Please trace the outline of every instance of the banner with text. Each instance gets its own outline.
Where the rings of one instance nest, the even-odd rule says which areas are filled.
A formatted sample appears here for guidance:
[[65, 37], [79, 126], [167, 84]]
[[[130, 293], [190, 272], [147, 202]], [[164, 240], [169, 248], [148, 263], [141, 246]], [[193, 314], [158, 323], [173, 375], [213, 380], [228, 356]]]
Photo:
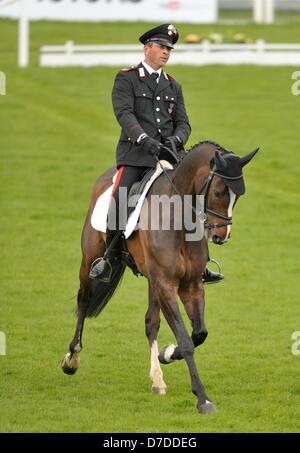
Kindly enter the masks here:
[[[42, 19], [51, 20], [78, 21], [134, 21], [173, 22], [208, 23], [217, 22], [217, 0], [26, 0], [28, 13], [30, 20], [38, 20]], [[0, 17], [19, 18], [21, 9], [21, 2], [20, 0], [15, 3], [4, 7], [0, 9]], [[0, 8], [3, 1], [4, 0], [0, 0]]]

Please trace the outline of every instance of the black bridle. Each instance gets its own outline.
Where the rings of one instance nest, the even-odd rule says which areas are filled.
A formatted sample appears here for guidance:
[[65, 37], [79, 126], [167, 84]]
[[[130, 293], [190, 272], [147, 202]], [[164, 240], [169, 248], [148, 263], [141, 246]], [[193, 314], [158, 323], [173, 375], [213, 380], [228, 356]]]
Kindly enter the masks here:
[[[208, 202], [208, 196], [210, 187], [214, 176], [218, 176], [222, 178], [222, 175], [218, 173], [216, 165], [214, 165], [208, 177], [202, 186], [200, 191], [198, 195], [204, 195], [204, 229], [210, 229], [219, 228], [233, 224], [232, 223], [232, 216], [230, 217], [213, 210], [207, 206]], [[164, 168], [161, 164], [158, 157], [155, 156], [163, 172], [166, 176], [175, 192], [181, 196], [181, 195], [175, 186], [173, 182]], [[219, 218], [224, 221], [219, 223], [214, 223], [208, 220], [206, 215], [207, 213]], [[169, 152], [178, 164], [179, 160], [175, 152], [171, 150], [167, 147], [161, 144], [161, 148]], [[226, 176], [227, 179], [241, 179], [242, 175], [235, 177], [230, 177]], [[193, 207], [193, 210], [198, 217], [199, 215]]]
[[204, 195], [204, 212], [206, 218], [206, 213], [211, 214], [223, 220], [223, 222], [215, 223], [210, 221], [205, 218], [204, 228], [209, 229], [219, 228], [233, 224], [232, 223], [232, 216], [230, 217], [213, 210], [208, 207], [208, 196], [210, 187], [214, 176], [222, 176], [216, 172], [216, 166], [214, 166], [210, 172], [208, 177], [204, 183], [198, 195]]

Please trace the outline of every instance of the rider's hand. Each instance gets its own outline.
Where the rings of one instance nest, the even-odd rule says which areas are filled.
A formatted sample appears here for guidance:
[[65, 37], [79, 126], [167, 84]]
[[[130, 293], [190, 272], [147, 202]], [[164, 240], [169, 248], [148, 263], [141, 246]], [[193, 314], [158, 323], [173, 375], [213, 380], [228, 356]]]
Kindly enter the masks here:
[[155, 156], [159, 156], [161, 150], [160, 146], [160, 142], [153, 138], [148, 136], [145, 136], [141, 141], [140, 143], [143, 148], [144, 151], [149, 153], [151, 155]]
[[165, 146], [166, 146], [172, 150], [175, 148], [177, 150], [181, 148], [182, 148], [182, 143], [181, 139], [177, 136], [169, 136], [171, 137], [167, 137], [165, 141]]

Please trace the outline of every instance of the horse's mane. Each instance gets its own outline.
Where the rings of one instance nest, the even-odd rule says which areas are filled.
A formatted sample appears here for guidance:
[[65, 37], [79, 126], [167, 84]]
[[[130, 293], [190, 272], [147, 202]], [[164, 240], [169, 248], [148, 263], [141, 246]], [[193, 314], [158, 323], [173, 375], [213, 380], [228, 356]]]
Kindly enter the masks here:
[[215, 148], [219, 151], [226, 153], [230, 153], [232, 152], [228, 150], [219, 144], [213, 141], [209, 140], [203, 140], [205, 141], [200, 141], [200, 142], [191, 146], [186, 152], [187, 154], [195, 149], [201, 145], [208, 144], [215, 146]]

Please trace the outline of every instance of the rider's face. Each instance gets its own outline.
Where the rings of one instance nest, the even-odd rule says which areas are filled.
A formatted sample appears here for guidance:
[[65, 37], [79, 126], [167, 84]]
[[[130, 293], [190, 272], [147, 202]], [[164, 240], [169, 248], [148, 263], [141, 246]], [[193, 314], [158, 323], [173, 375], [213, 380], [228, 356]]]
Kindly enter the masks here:
[[163, 45], [156, 43], [152, 43], [149, 45], [145, 45], [144, 48], [145, 58], [145, 62], [151, 66], [152, 68], [156, 70], [162, 68], [167, 63], [170, 56], [171, 50], [171, 49]]

